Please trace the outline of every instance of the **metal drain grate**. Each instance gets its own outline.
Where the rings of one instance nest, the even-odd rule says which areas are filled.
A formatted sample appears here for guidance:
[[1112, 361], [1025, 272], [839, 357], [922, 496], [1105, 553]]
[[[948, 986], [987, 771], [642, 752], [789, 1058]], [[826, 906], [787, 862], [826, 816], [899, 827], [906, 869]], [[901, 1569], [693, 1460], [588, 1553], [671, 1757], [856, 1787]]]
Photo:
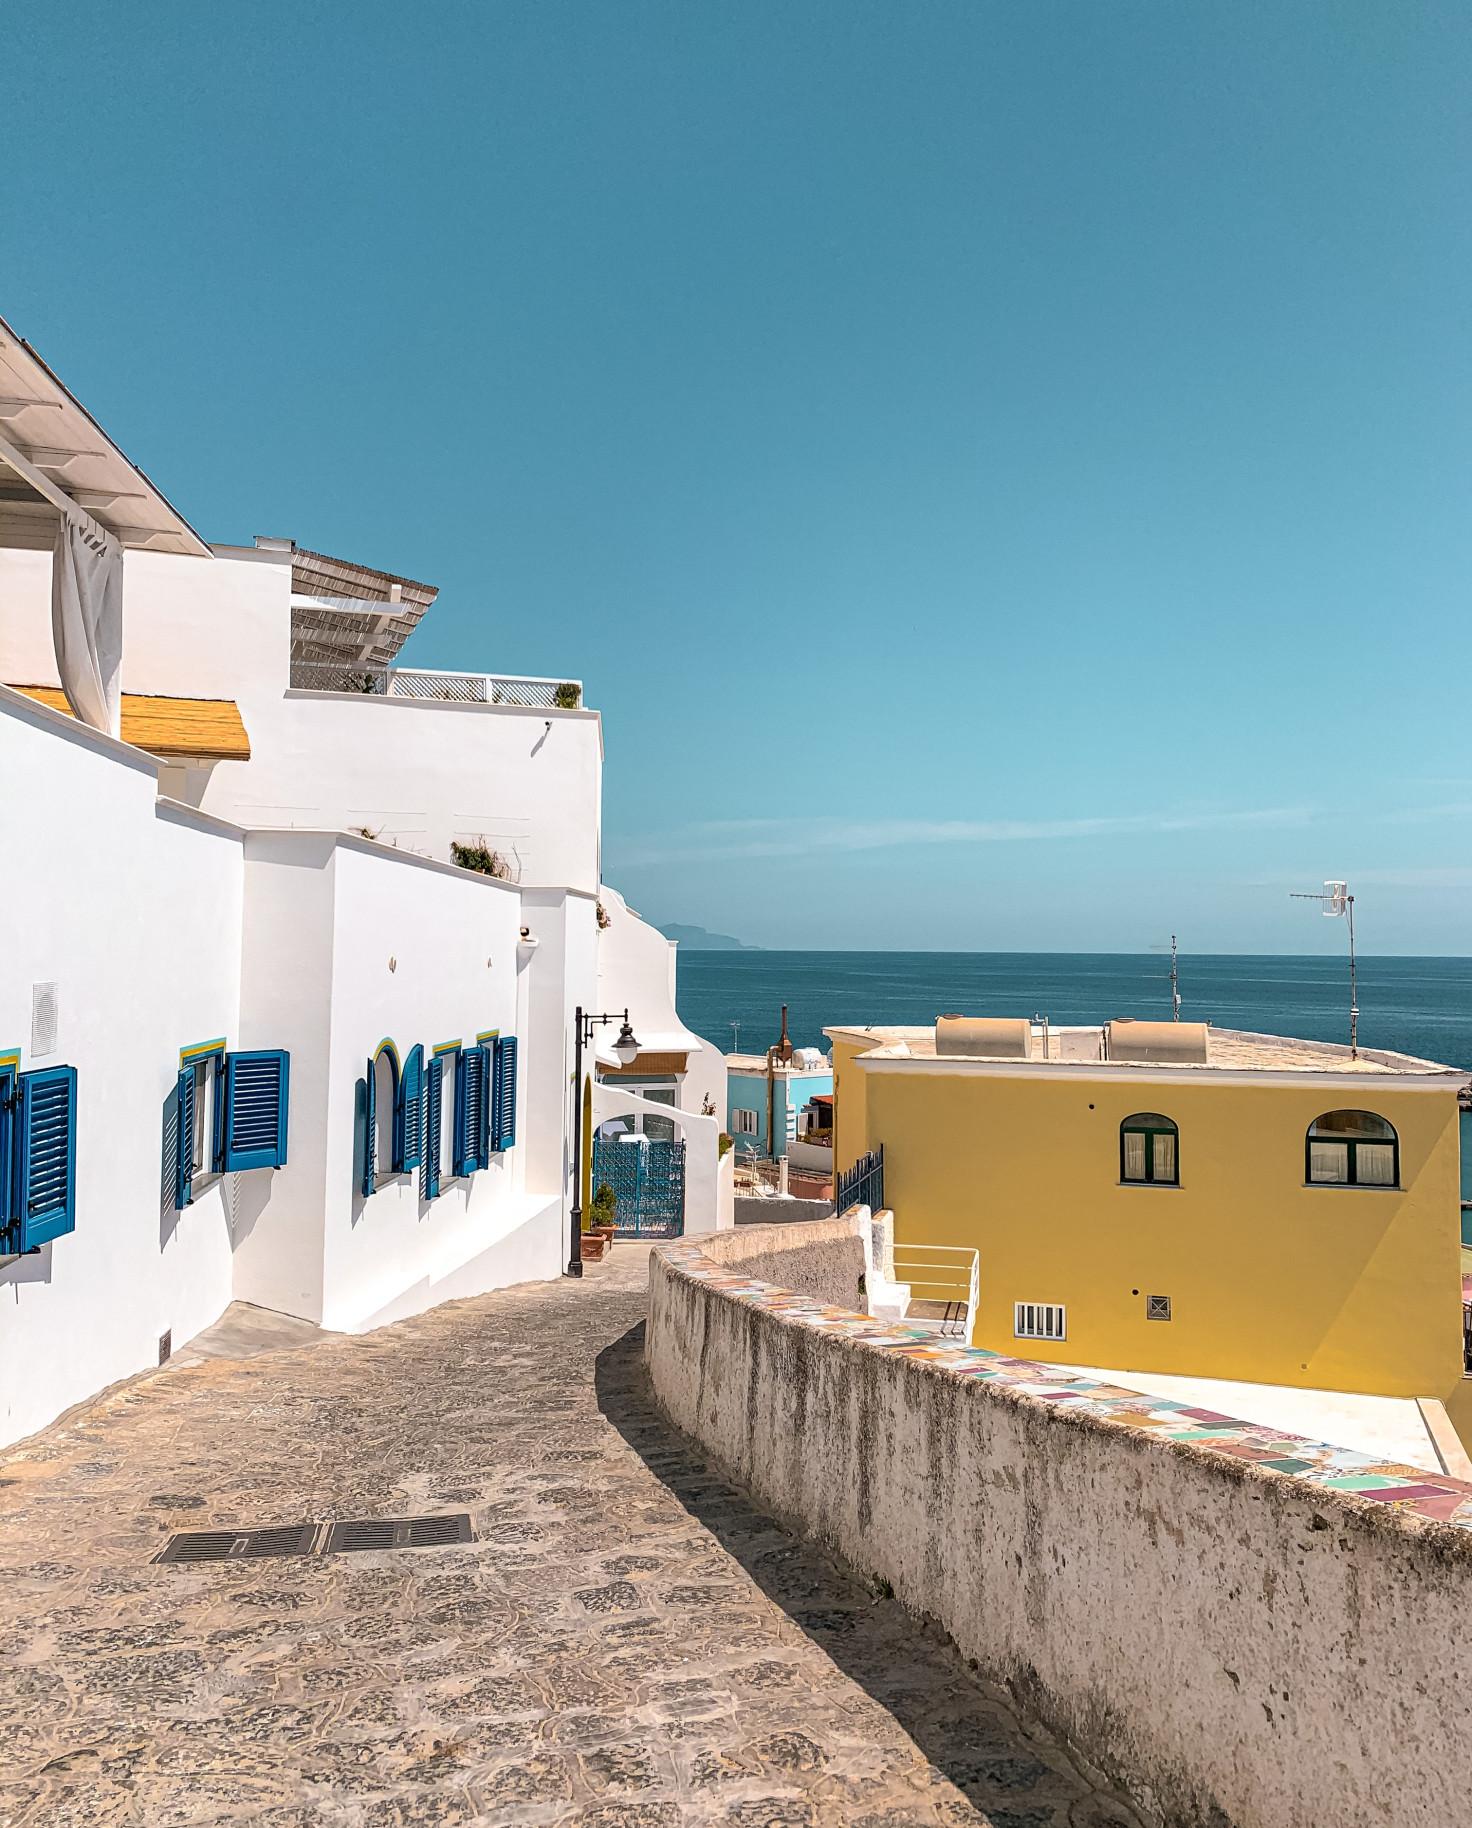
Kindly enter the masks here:
[[248, 1531], [216, 1531], [175, 1534], [160, 1554], [154, 1558], [157, 1562], [193, 1563], [241, 1560], [269, 1557], [307, 1555], [313, 1552], [319, 1530], [315, 1523], [278, 1526]]
[[249, 1531], [210, 1531], [175, 1534], [154, 1561], [171, 1563], [193, 1563], [231, 1561], [271, 1557], [437, 1547], [471, 1542], [475, 1539], [469, 1514], [459, 1513], [405, 1519], [385, 1518], [268, 1527]]
[[342, 1521], [332, 1524], [324, 1549], [324, 1553], [339, 1553], [442, 1546], [473, 1541], [469, 1514], [447, 1514], [407, 1519], [363, 1519]]

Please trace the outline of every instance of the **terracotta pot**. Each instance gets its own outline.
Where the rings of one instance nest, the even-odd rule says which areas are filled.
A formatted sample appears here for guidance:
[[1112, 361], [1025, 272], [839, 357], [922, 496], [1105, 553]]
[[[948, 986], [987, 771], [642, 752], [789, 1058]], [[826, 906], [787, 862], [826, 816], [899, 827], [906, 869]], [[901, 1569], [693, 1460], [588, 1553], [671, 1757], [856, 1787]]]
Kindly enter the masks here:
[[582, 1234], [580, 1244], [580, 1257], [582, 1261], [593, 1262], [603, 1260], [608, 1242], [599, 1232], [587, 1232]]
[[592, 1231], [600, 1235], [611, 1245], [616, 1235], [616, 1226], [610, 1225], [599, 1225], [592, 1227]]

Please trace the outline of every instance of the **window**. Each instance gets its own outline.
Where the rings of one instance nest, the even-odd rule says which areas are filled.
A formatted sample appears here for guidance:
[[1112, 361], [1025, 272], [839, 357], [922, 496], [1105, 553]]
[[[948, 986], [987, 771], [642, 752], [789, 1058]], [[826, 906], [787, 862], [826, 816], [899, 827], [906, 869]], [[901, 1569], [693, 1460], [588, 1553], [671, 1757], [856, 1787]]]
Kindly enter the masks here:
[[1387, 1120], [1366, 1111], [1341, 1110], [1323, 1114], [1309, 1126], [1306, 1141], [1306, 1181], [1316, 1185], [1348, 1185], [1396, 1188], [1399, 1184], [1398, 1136]]
[[360, 1082], [358, 1113], [358, 1142], [361, 1191], [365, 1200], [375, 1192], [379, 1175], [397, 1171], [394, 1166], [398, 1138], [402, 1121], [399, 1105], [399, 1065], [396, 1046], [386, 1037], [367, 1061], [364, 1080]]
[[733, 1135], [754, 1135], [758, 1133], [758, 1113], [753, 1109], [733, 1108], [731, 1112], [731, 1129]]
[[193, 1202], [196, 1180], [204, 1175], [286, 1165], [289, 1088], [289, 1056], [283, 1049], [228, 1053], [218, 1046], [185, 1060], [178, 1073], [175, 1101], [175, 1149], [174, 1205], [180, 1211]]
[[1121, 1181], [1126, 1183], [1178, 1185], [1178, 1131], [1174, 1121], [1157, 1113], [1138, 1113], [1125, 1119], [1121, 1127]]
[[1062, 1341], [1066, 1339], [1066, 1308], [1060, 1304], [1015, 1302], [1014, 1333], [1016, 1337]]
[[7, 1252], [24, 1253], [75, 1229], [75, 1161], [77, 1086], [76, 1068], [63, 1066], [17, 1074], [12, 1060], [0, 1065], [0, 1221], [3, 1225], [3, 1247]]

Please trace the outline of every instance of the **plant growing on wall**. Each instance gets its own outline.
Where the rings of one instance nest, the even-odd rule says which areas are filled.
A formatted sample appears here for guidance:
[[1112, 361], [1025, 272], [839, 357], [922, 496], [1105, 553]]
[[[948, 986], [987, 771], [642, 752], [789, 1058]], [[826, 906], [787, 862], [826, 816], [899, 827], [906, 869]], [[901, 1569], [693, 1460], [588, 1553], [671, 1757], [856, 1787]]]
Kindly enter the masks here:
[[570, 709], [579, 707], [581, 702], [581, 689], [577, 684], [570, 682], [562, 682], [557, 685], [553, 694], [554, 707]]
[[483, 843], [476, 845], [465, 845], [451, 841], [452, 860], [462, 868], [505, 880], [513, 880], [513, 871], [507, 858], [500, 852], [487, 848]]
[[731, 1150], [734, 1145], [733, 1138], [729, 1133], [721, 1132], [718, 1139], [718, 1160]]

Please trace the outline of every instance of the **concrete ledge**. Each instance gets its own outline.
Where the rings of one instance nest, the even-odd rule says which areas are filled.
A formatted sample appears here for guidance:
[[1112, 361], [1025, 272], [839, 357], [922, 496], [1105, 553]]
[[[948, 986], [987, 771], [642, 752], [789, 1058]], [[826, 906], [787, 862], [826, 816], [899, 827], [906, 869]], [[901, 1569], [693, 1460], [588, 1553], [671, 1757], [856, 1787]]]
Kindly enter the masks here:
[[655, 1392], [668, 1415], [763, 1502], [892, 1587], [912, 1610], [938, 1618], [964, 1653], [1133, 1797], [1148, 1821], [1264, 1828], [1437, 1828], [1466, 1817], [1465, 1756], [1472, 1730], [1472, 1487], [1284, 1437], [1271, 1444], [1249, 1425], [1078, 1378], [1054, 1368], [936, 1343], [903, 1326], [887, 1327], [832, 1300], [864, 1255], [863, 1222], [848, 1217], [810, 1226], [747, 1228], [651, 1253], [647, 1355]]
[[812, 1200], [789, 1197], [735, 1196], [735, 1224], [740, 1225], [761, 1225], [800, 1222], [827, 1219], [834, 1215], [833, 1201], [827, 1200]]

